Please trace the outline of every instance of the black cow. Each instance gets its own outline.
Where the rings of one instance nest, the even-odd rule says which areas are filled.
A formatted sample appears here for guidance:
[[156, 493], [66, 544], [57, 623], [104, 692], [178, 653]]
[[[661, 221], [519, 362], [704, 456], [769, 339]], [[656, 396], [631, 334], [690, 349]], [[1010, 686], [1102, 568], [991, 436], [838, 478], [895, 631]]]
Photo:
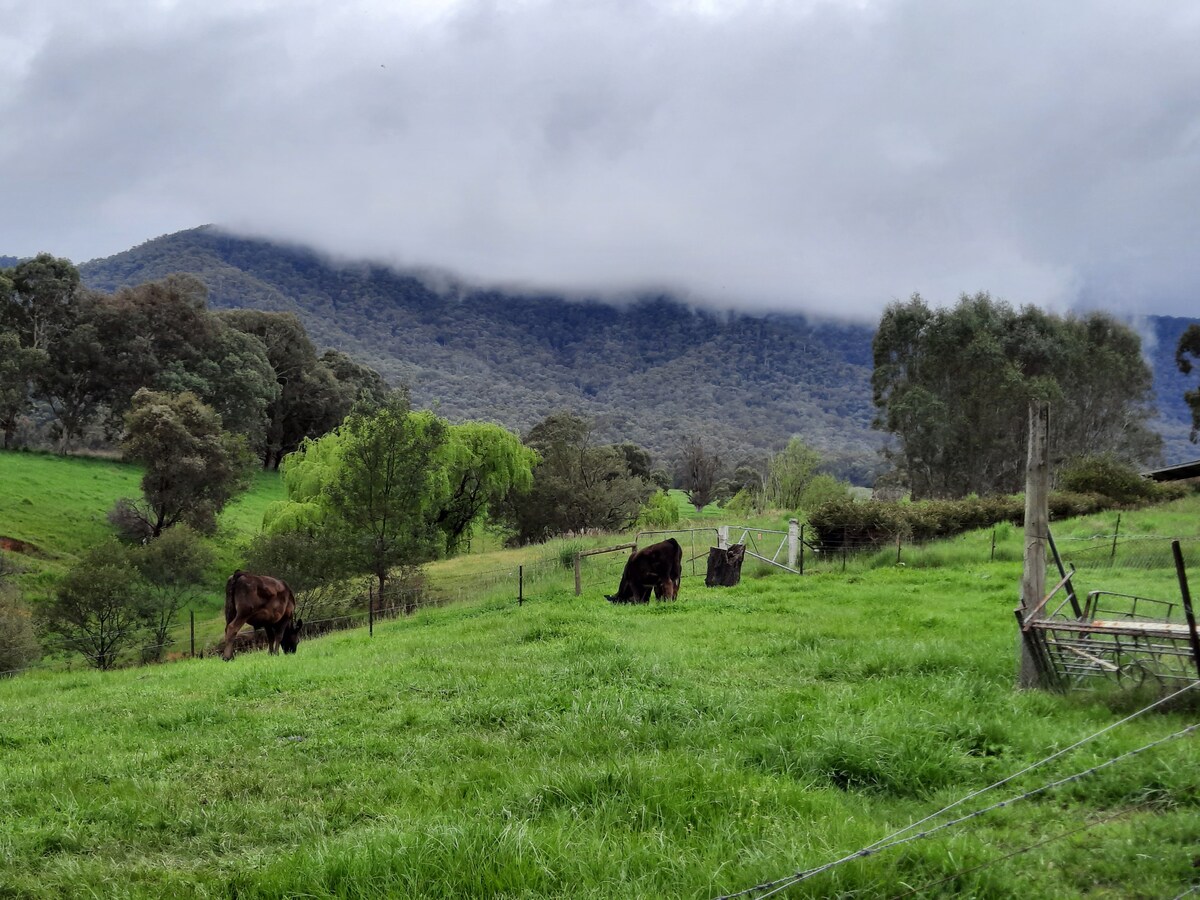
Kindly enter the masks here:
[[271, 654], [278, 654], [281, 645], [284, 653], [295, 653], [303, 623], [301, 619], [294, 619], [295, 601], [293, 593], [286, 583], [274, 577], [247, 573], [238, 570], [227, 580], [225, 614], [227, 624], [222, 656], [225, 661], [232, 660], [235, 649], [235, 639], [245, 623], [266, 630]]
[[673, 537], [635, 551], [629, 558], [625, 566], [618, 590], [615, 595], [606, 595], [607, 600], [614, 603], [648, 603], [652, 590], [658, 600], [675, 600], [678, 594], [682, 571], [682, 547]]

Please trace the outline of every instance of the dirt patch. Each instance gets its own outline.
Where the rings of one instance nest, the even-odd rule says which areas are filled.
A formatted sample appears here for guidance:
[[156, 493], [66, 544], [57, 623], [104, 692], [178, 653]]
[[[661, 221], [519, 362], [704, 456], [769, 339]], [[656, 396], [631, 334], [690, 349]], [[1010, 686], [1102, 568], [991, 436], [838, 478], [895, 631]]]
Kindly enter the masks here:
[[0, 550], [36, 557], [42, 557], [46, 555], [39, 548], [32, 544], [18, 539], [0, 535]]

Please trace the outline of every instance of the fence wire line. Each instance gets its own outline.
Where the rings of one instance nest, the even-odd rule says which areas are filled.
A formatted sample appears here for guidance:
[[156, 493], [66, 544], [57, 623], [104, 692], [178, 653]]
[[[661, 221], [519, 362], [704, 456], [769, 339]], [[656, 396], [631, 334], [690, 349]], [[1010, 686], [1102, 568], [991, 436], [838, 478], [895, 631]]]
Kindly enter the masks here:
[[1101, 765], [994, 805], [935, 827], [926, 832], [905, 838], [900, 837], [981, 795], [1045, 765], [1199, 686], [1200, 682], [1193, 682], [1085, 738], [992, 784], [971, 793], [938, 811], [896, 831], [857, 851], [825, 864], [733, 893], [719, 896], [716, 900], [725, 900], [757, 894], [764, 898], [792, 885], [852, 860], [866, 857], [887, 848], [928, 836], [946, 827], [966, 821], [992, 809], [998, 808], [1044, 791], [1061, 783], [1077, 779], [1107, 766], [1120, 759], [1130, 756], [1200, 728], [1200, 723], [1190, 726], [1182, 731], [1120, 756]]
[[1148, 808], [1154, 804], [1152, 800], [1137, 805], [1036, 842], [1031, 845], [1015, 850], [973, 866], [961, 869], [949, 875], [892, 897], [891, 900], [900, 900], [921, 893], [967, 874], [975, 872], [1039, 848], [1053, 842], [1110, 822], [1122, 817]]

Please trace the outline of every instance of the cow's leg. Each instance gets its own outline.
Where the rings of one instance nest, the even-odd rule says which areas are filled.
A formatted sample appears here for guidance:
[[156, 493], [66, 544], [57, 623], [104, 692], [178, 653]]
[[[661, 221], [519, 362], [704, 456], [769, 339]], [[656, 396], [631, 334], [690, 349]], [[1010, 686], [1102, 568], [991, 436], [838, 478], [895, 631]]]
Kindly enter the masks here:
[[241, 630], [246, 621], [243, 616], [237, 615], [227, 625], [224, 638], [224, 646], [222, 654], [223, 660], [229, 661], [233, 658], [234, 652], [234, 642], [236, 637]]
[[276, 623], [266, 627], [269, 644], [269, 653], [276, 656], [280, 651], [280, 645], [284, 626], [280, 623]]

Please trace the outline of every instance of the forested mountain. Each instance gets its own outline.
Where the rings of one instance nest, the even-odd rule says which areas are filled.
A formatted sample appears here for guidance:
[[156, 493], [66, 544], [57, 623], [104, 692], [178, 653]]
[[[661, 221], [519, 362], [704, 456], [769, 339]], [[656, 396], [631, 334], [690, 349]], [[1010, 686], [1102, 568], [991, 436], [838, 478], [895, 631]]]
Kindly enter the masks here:
[[687, 435], [698, 435], [734, 463], [741, 455], [782, 445], [795, 433], [823, 451], [838, 473], [869, 483], [883, 437], [870, 429], [870, 327], [811, 322], [799, 316], [754, 316], [696, 311], [665, 297], [644, 298], [624, 306], [464, 289], [437, 290], [418, 277], [367, 264], [336, 265], [307, 250], [231, 236], [213, 228], [199, 228], [155, 239], [124, 253], [80, 266], [86, 284], [108, 291], [182, 271], [196, 274], [207, 283], [213, 308], [243, 307], [296, 311], [317, 344], [340, 349], [379, 370], [390, 382], [410, 384], [415, 404], [434, 406], [450, 420], [482, 419], [525, 430], [554, 410], [569, 409], [597, 419], [599, 440], [631, 440], [653, 451], [657, 464], [667, 463]]
[[[695, 310], [668, 297], [645, 297], [625, 305], [472, 289], [364, 263], [335, 263], [307, 249], [233, 236], [209, 226], [157, 238], [130, 250], [80, 267], [86, 284], [106, 291], [183, 271], [197, 274], [209, 285], [211, 307], [295, 310], [318, 345], [340, 349], [377, 369], [391, 382], [409, 384], [416, 404], [432, 406], [450, 420], [489, 419], [523, 431], [552, 411], [569, 409], [597, 419], [597, 440], [631, 440], [653, 451], [657, 464], [669, 463], [686, 435], [700, 436], [732, 462], [766, 448], [780, 448], [794, 433], [822, 451], [839, 474], [870, 484], [884, 437], [871, 429], [871, 326], [813, 321], [798, 315], [752, 315]], [[1190, 381], [1174, 371], [1174, 345], [1189, 320], [1150, 316], [1141, 329], [1153, 367], [1168, 463], [1200, 456], [1200, 450], [1186, 441], [1190, 415], [1181, 397]]]

